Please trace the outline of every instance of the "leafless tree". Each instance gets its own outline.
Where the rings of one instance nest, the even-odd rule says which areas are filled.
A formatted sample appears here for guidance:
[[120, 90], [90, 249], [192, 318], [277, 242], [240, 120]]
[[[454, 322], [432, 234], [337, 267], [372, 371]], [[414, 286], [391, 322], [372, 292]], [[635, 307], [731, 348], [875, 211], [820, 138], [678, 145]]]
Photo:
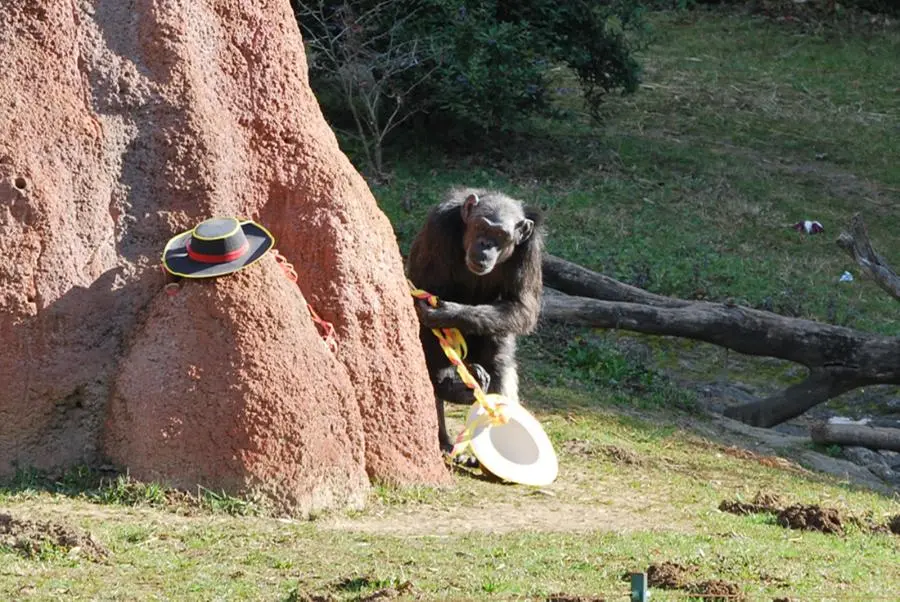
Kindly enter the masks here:
[[[340, 91], [355, 123], [355, 135], [363, 146], [367, 163], [377, 177], [384, 177], [383, 146], [386, 138], [392, 131], [418, 111], [418, 107], [406, 101], [411, 92], [429, 78], [440, 65], [440, 50], [433, 39], [422, 37], [409, 38], [400, 32], [420, 9], [407, 2], [384, 0], [365, 10], [359, 10], [349, 0], [341, 3], [318, 0], [297, 0], [296, 6], [307, 49], [309, 69], [322, 73]], [[385, 29], [384, 23], [392, 23]]]

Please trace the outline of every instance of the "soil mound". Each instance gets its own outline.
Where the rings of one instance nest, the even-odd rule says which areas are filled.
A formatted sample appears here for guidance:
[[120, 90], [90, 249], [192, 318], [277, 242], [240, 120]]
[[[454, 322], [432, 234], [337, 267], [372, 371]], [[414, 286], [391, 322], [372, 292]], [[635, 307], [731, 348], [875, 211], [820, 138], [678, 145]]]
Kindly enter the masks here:
[[614, 445], [599, 445], [588, 440], [578, 439], [571, 439], [563, 442], [561, 447], [566, 453], [581, 457], [595, 457], [599, 455], [605, 456], [614, 462], [628, 465], [641, 466], [646, 465], [646, 460], [637, 453], [631, 450]]
[[893, 534], [900, 535], [900, 514], [894, 516], [890, 519], [887, 524], [889, 529]]
[[288, 598], [292, 602], [337, 602], [337, 598], [329, 594], [322, 595], [320, 594], [308, 594], [294, 590]]
[[777, 524], [786, 528], [805, 530], [815, 530], [832, 534], [841, 534], [845, 532], [844, 525], [849, 523], [865, 531], [873, 533], [894, 533], [900, 535], [900, 514], [882, 523], [869, 516], [859, 517], [853, 516], [845, 517], [838, 510], [814, 505], [795, 504], [788, 506], [778, 494], [762, 492], [758, 492], [751, 503], [723, 499], [719, 506], [719, 510], [739, 515], [767, 513], [776, 515]]
[[610, 459], [618, 463], [634, 466], [642, 466], [646, 464], [645, 459], [635, 452], [628, 449], [613, 445], [604, 445], [599, 450]]
[[713, 602], [740, 602], [746, 599], [738, 585], [727, 581], [719, 580], [709, 580], [696, 583], [692, 585], [688, 588], [691, 592], [701, 597], [704, 601]]
[[128, 466], [132, 477], [145, 481], [160, 481], [189, 490], [197, 484], [243, 495], [263, 493], [281, 510], [304, 514], [334, 507], [360, 506], [367, 490], [362, 425], [352, 385], [342, 365], [333, 357], [315, 327], [300, 291], [270, 256], [238, 273], [208, 281], [183, 281], [176, 295], [160, 292], [150, 306], [143, 327], [137, 331], [122, 362], [111, 405], [106, 441], [110, 457], [118, 464]]
[[34, 521], [14, 518], [11, 514], [0, 513], [0, 547], [11, 548], [27, 558], [36, 558], [48, 553], [56, 551], [80, 554], [92, 561], [103, 561], [108, 555], [108, 550], [90, 535], [72, 527], [61, 523], [45, 521]]
[[687, 587], [690, 583], [690, 575], [695, 571], [694, 567], [686, 567], [680, 564], [667, 561], [661, 563], [650, 565], [646, 570], [648, 586], [652, 588], [669, 589], [682, 589]]
[[[309, 87], [303, 42], [288, 2], [211, 2], [207, 10], [143, 0], [70, 5], [49, 0], [37, 0], [0, 11], [0, 98], [7, 99], [0, 122], [0, 342], [0, 476], [17, 465], [45, 469], [105, 461], [104, 451], [145, 475], [164, 469], [173, 482], [219, 488], [258, 478], [285, 480], [270, 483], [272, 491], [308, 491], [310, 507], [326, 506], [329, 495], [313, 495], [294, 470], [310, 470], [309, 483], [325, 483], [327, 471], [343, 472], [348, 482], [325, 488], [341, 499], [359, 488], [358, 473], [386, 482], [444, 484], [451, 478], [438, 450], [436, 413], [400, 252], [390, 224], [362, 179], [341, 151]], [[217, 215], [252, 217], [274, 232], [278, 248], [295, 266], [305, 298], [336, 328], [337, 351], [329, 361], [306, 324], [296, 340], [306, 346], [278, 358], [266, 354], [272, 342], [258, 334], [264, 321], [296, 317], [299, 305], [260, 300], [237, 294], [230, 284], [185, 286], [174, 302], [159, 296], [165, 281], [157, 266], [165, 241], [202, 220]], [[311, 440], [301, 460], [293, 441], [326, 427], [322, 466], [316, 466]], [[203, 318], [200, 331], [179, 304], [187, 300]], [[230, 341], [213, 331], [211, 315], [221, 316]], [[201, 348], [190, 336], [232, 350]], [[100, 440], [106, 423], [113, 425], [105, 447]], [[141, 457], [158, 451], [172, 463]], [[162, 411], [175, 411], [169, 425], [162, 426]], [[307, 418], [309, 425], [290, 426], [291, 418]], [[182, 407], [159, 391], [184, 398]], [[289, 469], [283, 477], [275, 469], [282, 461]], [[269, 365], [244, 365], [244, 357]], [[286, 352], [288, 338], [273, 344]], [[169, 380], [190, 387], [176, 391]]]
[[371, 602], [392, 599], [402, 596], [415, 596], [416, 589], [413, 583], [408, 580], [394, 587], [386, 587], [378, 590], [368, 595], [361, 598], [361, 602]]
[[742, 592], [738, 586], [730, 582], [719, 580], [693, 581], [692, 576], [696, 571], [696, 567], [683, 565], [668, 561], [651, 565], [646, 570], [648, 587], [654, 588], [686, 591], [704, 599], [724, 602], [729, 600], [740, 601], [744, 599]]
[[728, 500], [723, 500], [719, 506], [719, 510], [733, 514], [744, 515], [762, 513], [778, 514], [784, 507], [784, 503], [778, 494], [762, 492], [758, 492], [750, 503]]
[[777, 515], [777, 523], [783, 527], [800, 530], [812, 530], [830, 534], [844, 534], [843, 520], [840, 512], [835, 509], [821, 507], [817, 505], [807, 505], [798, 504], [787, 507]]

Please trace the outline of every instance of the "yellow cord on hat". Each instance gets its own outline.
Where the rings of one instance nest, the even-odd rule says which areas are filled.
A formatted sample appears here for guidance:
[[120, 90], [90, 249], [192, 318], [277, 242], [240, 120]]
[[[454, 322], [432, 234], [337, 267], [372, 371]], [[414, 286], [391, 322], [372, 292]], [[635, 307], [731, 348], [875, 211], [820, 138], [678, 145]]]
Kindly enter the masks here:
[[[502, 395], [484, 393], [476, 379], [472, 376], [462, 360], [467, 356], [468, 350], [465, 340], [460, 331], [455, 328], [433, 328], [432, 332], [437, 337], [444, 352], [451, 364], [455, 366], [462, 381], [467, 387], [473, 390], [474, 397], [484, 411], [485, 415], [467, 426], [457, 437], [449, 456], [454, 457], [463, 451], [470, 443], [475, 428], [487, 422], [496, 425], [506, 424], [509, 418], [505, 411], [508, 403]], [[425, 300], [433, 307], [437, 307], [439, 301], [436, 296], [414, 286], [412, 282], [408, 281], [412, 296], [418, 299]]]

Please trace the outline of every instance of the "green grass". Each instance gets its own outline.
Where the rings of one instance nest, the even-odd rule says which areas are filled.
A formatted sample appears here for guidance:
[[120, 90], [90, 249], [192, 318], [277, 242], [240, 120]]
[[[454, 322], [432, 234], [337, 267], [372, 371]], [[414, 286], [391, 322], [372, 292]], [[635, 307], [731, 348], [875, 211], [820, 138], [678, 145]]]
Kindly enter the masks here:
[[[734, 457], [723, 446], [697, 439], [677, 423], [693, 419], [687, 414], [668, 414], [666, 420], [629, 418], [601, 409], [587, 392], [533, 386], [534, 396], [567, 401], [567, 411], [550, 408], [538, 414], [561, 456], [561, 479], [543, 490], [500, 485], [461, 474], [452, 489], [415, 488], [408, 491], [376, 488], [365, 511], [300, 522], [265, 516], [231, 516], [206, 508], [185, 516], [177, 503], [134, 505], [127, 496], [93, 500], [70, 493], [6, 491], [0, 499], [8, 512], [58, 520], [89, 530], [112, 552], [108, 563], [93, 563], [60, 553], [29, 560], [8, 550], [0, 550], [0, 597], [14, 598], [22, 587], [32, 588], [32, 599], [50, 599], [64, 589], [67, 599], [298, 599], [300, 594], [326, 594], [347, 600], [408, 581], [428, 599], [540, 597], [557, 592], [605, 594], [610, 599], [628, 599], [624, 574], [666, 560], [696, 567], [696, 579], [723, 579], [738, 583], [751, 601], [789, 594], [803, 600], [874, 594], [900, 586], [896, 568], [898, 536], [868, 533], [850, 524], [844, 537], [785, 530], [765, 516], [738, 517], [716, 510], [721, 499], [751, 498], [758, 490], [780, 492], [789, 502], [816, 503], [840, 509], [847, 516], [868, 517], [881, 522], [900, 511], [898, 502], [793, 469], [766, 466], [756, 460]], [[623, 452], [624, 461], [599, 452], [610, 445]], [[675, 600], [677, 592], [654, 591], [654, 599]]]
[[[655, 292], [689, 298], [720, 300], [730, 297], [739, 303], [889, 334], [900, 334], [900, 315], [893, 300], [860, 275], [858, 267], [833, 242], [854, 212], [861, 211], [877, 249], [894, 265], [900, 264], [898, 199], [900, 195], [900, 94], [896, 91], [900, 75], [900, 33], [896, 28], [864, 36], [814, 35], [754, 18], [697, 11], [686, 16], [662, 15], [655, 19], [656, 42], [645, 58], [646, 82], [637, 95], [609, 101], [601, 128], [588, 128], [582, 121], [531, 124], [502, 157], [461, 160], [436, 157], [422, 152], [398, 157], [393, 180], [373, 190], [395, 227], [404, 252], [427, 210], [452, 185], [494, 186], [546, 208], [549, 222], [548, 251]], [[826, 226], [826, 234], [801, 238], [789, 226], [804, 219], [817, 219]], [[851, 284], [837, 282], [845, 269], [857, 276]]]
[[109, 504], [125, 506], [135, 506], [177, 508], [187, 512], [201, 511], [236, 516], [258, 515], [264, 509], [253, 500], [237, 498], [222, 492], [216, 492], [200, 486], [194, 494], [171, 490], [156, 482], [146, 483], [135, 480], [124, 474], [108, 475], [86, 466], [79, 465], [71, 468], [57, 476], [31, 469], [20, 469], [0, 487], [0, 503], [7, 499], [22, 499], [39, 498], [46, 493], [64, 496], [97, 504]]
[[[701, 439], [695, 432], [708, 424], [692, 394], [661, 371], [689, 357], [698, 380], [723, 371], [722, 351], [688, 341], [639, 337], [636, 347], [625, 334], [545, 329], [522, 342], [523, 397], [531, 404], [560, 454], [561, 478], [543, 490], [500, 485], [460, 472], [449, 489], [373, 487], [366, 510], [325, 514], [305, 523], [269, 516], [259, 504], [204, 490], [184, 496], [154, 484], [77, 468], [56, 479], [27, 469], [0, 487], [0, 508], [21, 517], [59, 520], [90, 531], [111, 551], [108, 561], [95, 563], [54, 549], [35, 560], [0, 546], [0, 600], [301, 600], [316, 593], [347, 601], [410, 581], [424, 599], [514, 599], [563, 592], [629, 599], [625, 574], [667, 560], [695, 567], [696, 579], [724, 579], [738, 584], [750, 601], [786, 596], [799, 600], [900, 599], [900, 536], [871, 533], [849, 522], [844, 536], [786, 530], [764, 515], [737, 517], [717, 510], [722, 499], [750, 499], [758, 491], [778, 492], [788, 501], [834, 507], [846, 516], [881, 522], [900, 513], [899, 501], [815, 474], [783, 460], [734, 453], [726, 440]], [[427, 209], [453, 184], [494, 186], [547, 208], [551, 252], [658, 293], [739, 303], [889, 334], [900, 334], [898, 308], [833, 243], [853, 212], [862, 211], [877, 249], [896, 266], [900, 264], [900, 143], [900, 31], [895, 28], [856, 32], [799, 28], [730, 13], [700, 11], [653, 15], [655, 39], [644, 57], [648, 76], [638, 95], [611, 100], [598, 127], [584, 121], [529, 124], [504, 153], [478, 157], [443, 157], [420, 149], [396, 156], [394, 179], [373, 189], [405, 252]], [[796, 378], [796, 369], [778, 362], [731, 357], [729, 370], [745, 379], [779, 386]], [[803, 239], [786, 226], [807, 217], [823, 221], [827, 234]], [[653, 600], [682, 600], [685, 593], [653, 590]], [[836, 283], [844, 269], [858, 277], [850, 284]], [[461, 408], [450, 412], [459, 427]]]

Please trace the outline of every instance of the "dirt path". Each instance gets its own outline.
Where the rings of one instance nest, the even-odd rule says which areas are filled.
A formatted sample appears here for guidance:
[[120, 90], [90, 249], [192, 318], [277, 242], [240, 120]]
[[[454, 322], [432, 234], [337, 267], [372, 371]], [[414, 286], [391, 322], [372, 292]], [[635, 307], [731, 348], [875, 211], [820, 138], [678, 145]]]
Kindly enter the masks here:
[[334, 518], [323, 523], [323, 528], [402, 536], [458, 536], [474, 533], [541, 532], [587, 532], [606, 531], [620, 533], [665, 531], [692, 532], [690, 524], [679, 524], [661, 508], [647, 510], [645, 506], [632, 503], [627, 500], [609, 500], [605, 505], [595, 504], [560, 502], [552, 498], [548, 500], [518, 503], [485, 501], [479, 508], [436, 508], [429, 506], [408, 508], [400, 507], [387, 508], [372, 515], [355, 518]]
[[[584, 458], [574, 458], [572, 454], [589, 456], [597, 451], [581, 454], [577, 446], [568, 445], [556, 450], [560, 457], [560, 475], [554, 483], [541, 489], [492, 482], [477, 476], [461, 475], [446, 496], [426, 503], [388, 504], [371, 504], [369, 510], [357, 516], [335, 516], [319, 522], [326, 529], [404, 536], [457, 536], [469, 533], [546, 532], [581, 532], [604, 531], [614, 532], [655, 531], [693, 532], [695, 528], [689, 520], [674, 517], [669, 497], [650, 475], [635, 475], [633, 465], [641, 460], [635, 457], [612, 458], [612, 462], [630, 465], [620, 470], [609, 470], [609, 456], [601, 453], [606, 470], [584, 463]], [[447, 423], [451, 431], [462, 427], [462, 421], [450, 416]]]

